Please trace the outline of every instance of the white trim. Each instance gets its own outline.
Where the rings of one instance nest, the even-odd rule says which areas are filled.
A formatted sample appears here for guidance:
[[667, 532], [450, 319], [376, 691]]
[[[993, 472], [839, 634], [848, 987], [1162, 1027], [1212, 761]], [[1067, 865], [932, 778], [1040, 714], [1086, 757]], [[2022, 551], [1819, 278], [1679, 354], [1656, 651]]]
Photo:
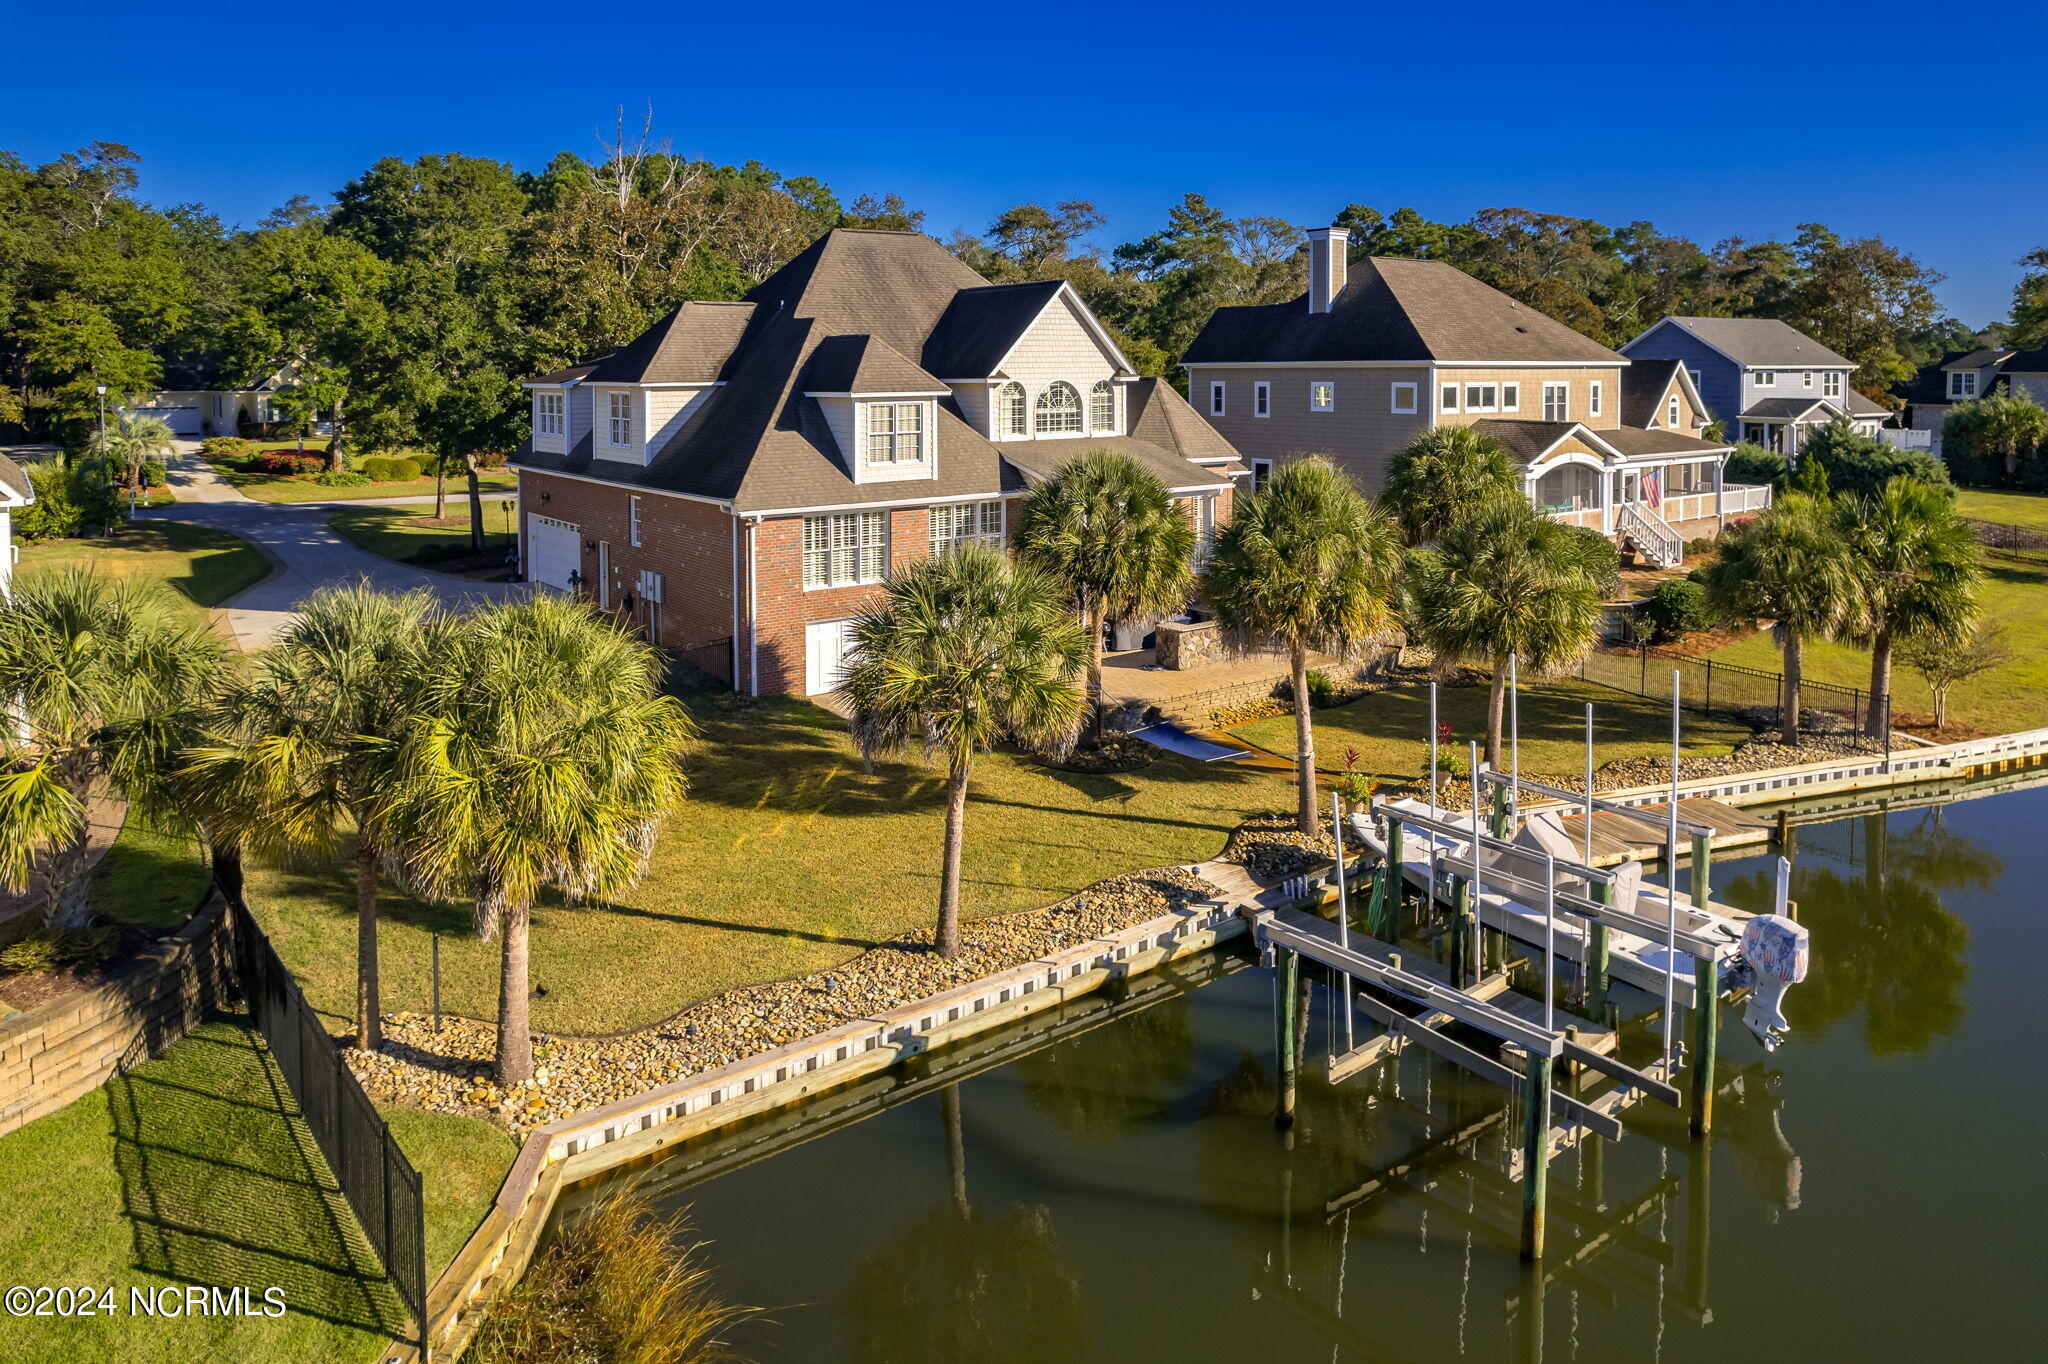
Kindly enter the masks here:
[[[1577, 421], [1571, 416], [1570, 381], [1539, 381], [1539, 419], [1545, 421]], [[1552, 389], [1561, 389], [1563, 393], [1563, 411], [1557, 416], [1551, 416], [1549, 398]]]
[[1097, 342], [1112, 358], [1118, 371], [1135, 373], [1135, 368], [1122, 353], [1101, 323], [1069, 283], [1063, 280], [1044, 305], [1020, 331], [1016, 339], [993, 369], [999, 374], [1005, 371], [1018, 346], [1043, 317], [1053, 304], [1064, 298], [1070, 298], [1085, 327]]
[[641, 497], [637, 494], [628, 494], [629, 545], [634, 548], [641, 548], [643, 535], [641, 507]]
[[980, 501], [1007, 496], [1000, 489], [973, 493], [939, 496], [926, 495], [918, 497], [851, 503], [760, 509], [745, 509], [737, 514], [753, 519], [867, 510], [892, 509], [968, 501]]
[[735, 509], [730, 498], [716, 498], [639, 485], [555, 470], [539, 466], [530, 466], [507, 460], [507, 467], [515, 471], [626, 490], [649, 495], [664, 496], [711, 505], [729, 513]]
[[[573, 379], [553, 383], [529, 382], [521, 383], [521, 387], [529, 391], [552, 390], [559, 389], [566, 390], [579, 385], [586, 381], [581, 379]], [[208, 390], [191, 390], [195, 392], [213, 392]], [[216, 409], [215, 417], [220, 415]]]
[[[1418, 386], [1416, 381], [1396, 381], [1390, 383], [1390, 412], [1396, 414], [1416, 414], [1418, 409], [1417, 392]], [[1407, 390], [1406, 406], [1402, 405], [1400, 394], [1403, 389]]]
[[1271, 386], [1269, 381], [1255, 381], [1253, 387], [1253, 417], [1258, 418], [1269, 418], [1271, 414]]
[[812, 398], [841, 398], [862, 401], [870, 401], [944, 398], [952, 396], [950, 389], [929, 391], [870, 392], [805, 391], [804, 396]]
[[[759, 697], [758, 602], [757, 573], [757, 534], [760, 518], [756, 517], [748, 522], [746, 547], [749, 654], [749, 691], [751, 696]], [[799, 577], [801, 581], [801, 565], [799, 561]]]
[[1209, 386], [1209, 398], [1207, 416], [1227, 416], [1227, 381], [1210, 381]]
[[1593, 380], [1589, 382], [1589, 404], [1588, 413], [1589, 417], [1599, 417], [1604, 416], [1604, 389], [1602, 381]]
[[1183, 362], [1179, 367], [1190, 370], [1217, 368], [1245, 369], [1276, 368], [1336, 369], [1355, 368], [1479, 368], [1490, 369], [1513, 368], [1556, 369], [1581, 368], [1621, 368], [1631, 363], [1630, 359], [1600, 360], [1503, 360], [1495, 361], [1416, 358], [1412, 360], [1375, 361], [1272, 361], [1252, 359], [1223, 361]]
[[[1441, 414], [1458, 414], [1463, 412], [1462, 402], [1463, 388], [1462, 381], [1455, 379], [1446, 380], [1439, 378], [1435, 384], [1436, 392], [1435, 403], [1437, 411]], [[1451, 399], [1448, 404], [1444, 401], [1447, 390]]]
[[[1499, 409], [1503, 413], [1520, 411], [1520, 392], [1524, 382], [1518, 380], [1500, 382]], [[1514, 389], [1514, 400], [1512, 404], [1507, 401], [1507, 390]]]
[[637, 383], [629, 386], [641, 389], [706, 389], [726, 386], [726, 381], [657, 381]]
[[[1308, 386], [1309, 408], [1310, 413], [1333, 413], [1336, 409], [1336, 387], [1334, 379], [1320, 380], [1310, 379]], [[1318, 404], [1316, 400], [1316, 390], [1323, 385], [1327, 385], [1329, 392], [1328, 403]]]

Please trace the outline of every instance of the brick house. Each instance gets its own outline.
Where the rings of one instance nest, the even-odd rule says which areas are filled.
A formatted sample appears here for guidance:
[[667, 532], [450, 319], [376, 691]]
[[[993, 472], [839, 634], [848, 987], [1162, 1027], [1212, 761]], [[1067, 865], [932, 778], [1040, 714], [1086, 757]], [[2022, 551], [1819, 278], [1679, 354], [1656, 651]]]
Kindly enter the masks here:
[[1496, 438], [1514, 461], [1524, 493], [1550, 516], [1604, 533], [1656, 563], [1678, 564], [1687, 536], [1713, 532], [1728, 516], [1768, 504], [1769, 488], [1723, 488], [1721, 473], [1730, 446], [1701, 438], [1711, 419], [1697, 384], [1682, 366], [1667, 361], [1640, 365], [1444, 262], [1401, 258], [1348, 259], [1346, 228], [1310, 229], [1307, 290], [1289, 303], [1223, 308], [1214, 313], [1184, 356], [1192, 404], [1246, 459], [1253, 487], [1276, 464], [1311, 452], [1329, 455], [1369, 494], [1382, 491], [1393, 455], [1432, 427], [1473, 426]]
[[835, 686], [853, 617], [873, 600], [888, 569], [958, 542], [1005, 543], [1018, 498], [1077, 454], [1102, 447], [1125, 452], [1158, 474], [1207, 536], [1228, 515], [1234, 479], [1246, 473], [1234, 450], [1162, 380], [1141, 378], [1067, 283], [991, 285], [923, 234], [840, 229], [827, 234], [737, 302], [685, 302], [627, 345], [599, 359], [529, 381], [533, 434], [511, 460], [519, 479], [521, 569], [529, 581], [584, 593], [700, 667], [748, 694], [818, 694]]

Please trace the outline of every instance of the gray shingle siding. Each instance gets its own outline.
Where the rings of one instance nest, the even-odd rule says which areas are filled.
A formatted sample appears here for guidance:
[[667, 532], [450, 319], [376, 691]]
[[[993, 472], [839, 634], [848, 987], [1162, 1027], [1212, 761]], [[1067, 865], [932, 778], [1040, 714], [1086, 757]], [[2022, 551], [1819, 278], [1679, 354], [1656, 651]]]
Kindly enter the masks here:
[[[1732, 422], [1744, 407], [1741, 368], [1699, 339], [1673, 324], [1663, 324], [1624, 348], [1622, 353], [1632, 358], [1677, 360], [1697, 373], [1701, 398], [1713, 419]], [[1738, 434], [1731, 429], [1731, 438]]]

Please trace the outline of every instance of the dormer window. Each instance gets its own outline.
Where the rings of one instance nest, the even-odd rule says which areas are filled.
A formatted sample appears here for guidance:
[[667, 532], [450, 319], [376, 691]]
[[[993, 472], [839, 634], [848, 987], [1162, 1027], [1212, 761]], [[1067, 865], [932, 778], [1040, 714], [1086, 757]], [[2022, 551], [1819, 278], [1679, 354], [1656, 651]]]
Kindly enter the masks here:
[[1949, 396], [1953, 398], [1972, 398], [1976, 397], [1978, 374], [1973, 371], [1956, 371], [1949, 374]]
[[1091, 390], [1090, 399], [1090, 423], [1093, 431], [1100, 434], [1113, 434], [1116, 429], [1116, 399], [1114, 387], [1110, 379], [1096, 381]]
[[615, 392], [608, 395], [608, 441], [613, 446], [630, 446], [633, 441], [633, 424], [632, 417], [633, 395], [628, 392]]
[[867, 422], [865, 458], [868, 464], [889, 467], [924, 463], [925, 443], [924, 403], [867, 403]]
[[534, 430], [535, 435], [560, 436], [564, 431], [564, 396], [558, 393], [537, 394]]
[[997, 402], [997, 429], [999, 434], [1008, 437], [1027, 437], [1030, 433], [1026, 390], [1020, 382], [1012, 381], [1003, 385], [999, 391]]
[[1083, 416], [1078, 392], [1072, 385], [1062, 381], [1055, 381], [1039, 394], [1035, 408], [1035, 430], [1037, 435], [1079, 434], [1083, 432]]
[[1668, 399], [1667, 416], [1667, 426], [1675, 431], [1681, 425], [1681, 403], [1678, 396], [1673, 395]]

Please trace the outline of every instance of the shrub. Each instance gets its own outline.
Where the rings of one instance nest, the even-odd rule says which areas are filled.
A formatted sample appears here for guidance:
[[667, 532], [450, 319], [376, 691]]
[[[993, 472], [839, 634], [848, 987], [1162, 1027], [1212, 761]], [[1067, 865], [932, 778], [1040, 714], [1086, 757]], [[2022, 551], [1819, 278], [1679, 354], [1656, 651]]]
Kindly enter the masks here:
[[252, 442], [237, 436], [214, 436], [201, 441], [200, 451], [209, 458], [244, 459], [254, 454], [256, 448]]
[[167, 485], [167, 473], [165, 465], [157, 459], [145, 459], [141, 466], [142, 483], [146, 487], [160, 487]]
[[[1466, 756], [1452, 748], [1440, 746], [1437, 755], [1435, 767], [1439, 775], [1450, 777], [1461, 777], [1467, 774], [1468, 762]], [[1428, 781], [1430, 767], [1429, 758], [1425, 755], [1420, 766], [1423, 781]]]
[[1591, 527], [1572, 527], [1572, 531], [1581, 543], [1582, 559], [1585, 568], [1596, 584], [1603, 600], [1612, 600], [1620, 594], [1621, 584], [1620, 552], [1617, 546], [1605, 535]]
[[50, 460], [29, 465], [26, 471], [36, 499], [15, 513], [14, 528], [23, 541], [31, 543], [73, 537], [97, 531], [115, 517], [120, 502], [117, 492], [104, 481], [96, 464], [75, 463], [67, 467]]
[[500, 450], [476, 454], [473, 458], [477, 466], [481, 470], [493, 471], [503, 468], [507, 461], [508, 455]]
[[118, 943], [118, 931], [112, 924], [82, 929], [40, 929], [0, 952], [0, 967], [18, 974], [44, 973], [68, 966], [96, 966], [112, 955]]
[[1695, 537], [1685, 543], [1685, 552], [1689, 555], [1697, 555], [1711, 552], [1717, 547], [1718, 541], [1714, 536]]
[[326, 487], [352, 487], [369, 485], [373, 480], [363, 474], [344, 470], [340, 471], [328, 470], [319, 474], [315, 481], [318, 485]]
[[1902, 449], [1856, 429], [1846, 418], [1840, 418], [1810, 433], [1800, 456], [1802, 467], [1809, 460], [1826, 468], [1830, 490], [1839, 495], [1873, 497], [1893, 476], [1904, 476], [1946, 488], [1953, 486], [1947, 468], [1927, 451]]
[[1306, 687], [1311, 707], [1318, 708], [1327, 707], [1335, 702], [1337, 695], [1337, 686], [1328, 674], [1320, 670], [1309, 670], [1306, 674]]
[[1342, 798], [1348, 808], [1361, 809], [1368, 807], [1377, 785], [1362, 773], [1344, 772], [1334, 779], [1332, 787]]
[[1750, 442], [1743, 442], [1734, 446], [1724, 465], [1723, 474], [1725, 482], [1733, 484], [1770, 485], [1784, 489], [1789, 477], [1789, 466], [1784, 456]]
[[420, 465], [416, 460], [401, 456], [374, 455], [363, 458], [359, 463], [360, 471], [372, 481], [380, 483], [412, 481], [420, 477]]
[[281, 475], [306, 475], [317, 474], [326, 467], [326, 459], [315, 455], [301, 455], [291, 451], [278, 450], [259, 453], [249, 461], [249, 467], [256, 472]]
[[1715, 628], [1720, 618], [1707, 603], [1705, 590], [1699, 583], [1688, 580], [1665, 580], [1652, 591], [1643, 612], [1654, 625], [1658, 642], [1681, 638], [1692, 632]]

